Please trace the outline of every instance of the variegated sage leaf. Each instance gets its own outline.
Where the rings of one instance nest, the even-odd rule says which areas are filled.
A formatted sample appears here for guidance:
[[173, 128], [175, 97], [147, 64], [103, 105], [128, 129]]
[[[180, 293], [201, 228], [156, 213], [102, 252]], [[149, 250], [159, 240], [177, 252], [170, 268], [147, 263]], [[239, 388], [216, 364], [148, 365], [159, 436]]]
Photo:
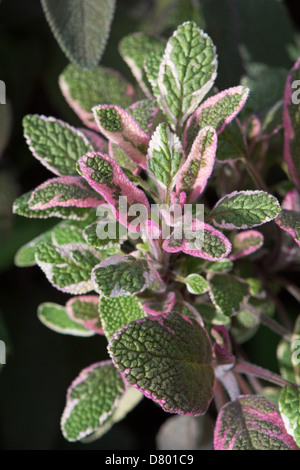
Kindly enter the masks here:
[[198, 28], [195, 22], [186, 22], [179, 26], [167, 43], [163, 58], [159, 68], [158, 83], [160, 94], [162, 109], [171, 120], [175, 128], [183, 122], [193, 113], [212, 86], [216, 77], [217, 62], [217, 58], [214, 45], [208, 35]]
[[183, 145], [186, 152], [189, 151], [196, 137], [201, 129], [207, 126], [211, 126], [216, 130], [217, 134], [221, 133], [229, 123], [233, 120], [243, 107], [249, 95], [249, 91], [248, 87], [238, 86], [223, 91], [209, 98], [199, 106], [189, 118], [186, 124], [183, 139]]
[[89, 70], [83, 70], [70, 63], [64, 70], [59, 78], [59, 84], [64, 97], [69, 105], [87, 127], [99, 131], [94, 119], [92, 108], [99, 104], [116, 104], [124, 108], [130, 106], [135, 100], [135, 94], [134, 89], [130, 83], [117, 72], [111, 69], [102, 66], [98, 66]]
[[61, 176], [66, 175], [78, 175], [76, 168], [76, 164], [79, 158], [86, 153], [94, 150], [92, 145], [84, 133], [64, 122], [55, 118], [36, 115], [26, 115], [23, 120], [24, 135], [27, 143], [32, 153], [44, 166], [57, 175]]
[[206, 330], [193, 318], [170, 312], [171, 313], [147, 317], [130, 323], [116, 332], [109, 343], [109, 352], [116, 366], [127, 381], [136, 388], [144, 393], [146, 397], [150, 398], [161, 405], [164, 410], [172, 413], [200, 415], [205, 413], [213, 396], [214, 382], [214, 371], [212, 365], [212, 349]]
[[180, 140], [169, 128], [167, 124], [161, 123], [156, 129], [150, 141], [147, 159], [148, 167], [158, 184], [170, 192], [174, 185], [176, 176], [183, 159], [183, 152]]
[[300, 212], [298, 212], [290, 210], [286, 210], [282, 209], [281, 213], [279, 215], [275, 220], [275, 221], [279, 227], [290, 234], [294, 239], [296, 243], [300, 246]]
[[32, 210], [44, 210], [59, 206], [64, 207], [97, 207], [105, 202], [103, 198], [89, 186], [85, 179], [79, 176], [64, 176], [47, 180], [34, 190], [29, 200], [29, 205]]
[[284, 423], [288, 434], [292, 436], [298, 446], [300, 447], [300, 389], [296, 387], [286, 386], [281, 391], [279, 402], [279, 410]]
[[103, 331], [99, 315], [99, 311], [98, 307], [99, 301], [99, 296], [93, 295], [85, 295], [81, 296], [71, 297], [66, 304], [66, 312], [70, 319], [74, 322], [82, 326], [88, 330], [95, 333], [103, 334]]
[[[165, 42], [163, 39], [149, 36], [141, 32], [139, 32], [124, 37], [119, 44], [119, 50], [122, 57], [129, 67], [136, 80], [147, 97], [152, 98], [152, 90], [146, 75], [144, 67], [145, 61], [150, 54], [153, 54], [158, 57], [158, 64], [162, 58], [165, 47]], [[158, 73], [158, 67], [157, 71], [156, 80]]]
[[13, 211], [15, 214], [31, 218], [39, 218], [43, 219], [45, 218], [56, 217], [64, 219], [85, 220], [90, 214], [90, 207], [61, 207], [57, 206], [46, 209], [41, 210], [33, 209], [29, 206], [29, 202], [31, 199], [34, 191], [31, 191], [22, 195], [14, 201], [13, 207]]
[[129, 407], [129, 402], [121, 414], [120, 406], [130, 389], [110, 360], [93, 364], [81, 371], [79, 375], [72, 383], [68, 390], [67, 394], [66, 405], [61, 420], [61, 426], [64, 437], [71, 442], [98, 438], [110, 429], [113, 424], [124, 417], [127, 412], [140, 400], [140, 396], [132, 400]]
[[156, 280], [156, 271], [151, 263], [146, 259], [137, 259], [130, 255], [114, 255], [104, 260], [93, 269], [92, 278], [94, 289], [102, 295], [109, 298], [120, 297], [124, 295], [133, 295], [142, 292], [150, 286]]
[[41, 304], [38, 308], [38, 317], [41, 322], [46, 326], [52, 330], [59, 333], [76, 336], [88, 337], [94, 335], [94, 332], [88, 329], [74, 321], [67, 315], [65, 307], [57, 304], [48, 302]]
[[264, 238], [262, 234], [256, 230], [247, 230], [237, 234], [233, 237], [232, 246], [232, 253], [230, 256], [230, 260], [235, 260], [245, 256], [247, 256], [255, 252], [261, 248], [263, 244]]
[[187, 195], [187, 199], [191, 202], [195, 201], [199, 195], [201, 195], [205, 188], [208, 180], [211, 175], [214, 165], [217, 146], [217, 135], [215, 129], [209, 126], [199, 131], [199, 132], [193, 144], [190, 152], [186, 160], [179, 171], [176, 182], [176, 191], [178, 195], [183, 192]]
[[58, 289], [64, 292], [77, 295], [87, 293], [93, 289], [93, 285], [91, 279], [91, 272], [93, 267], [99, 263], [100, 256], [98, 252], [91, 247], [87, 245], [79, 243], [73, 243], [57, 247], [49, 243], [44, 242], [38, 245], [35, 256], [37, 263], [44, 273], [51, 284]]
[[187, 276], [184, 280], [185, 283], [189, 292], [196, 295], [201, 295], [205, 293], [209, 290], [209, 285], [207, 281], [201, 275], [194, 273], [196, 274], [191, 274]]
[[111, 23], [113, 19], [116, 2], [116, 0], [65, 0], [63, 3], [58, 0], [41, 0], [45, 15], [53, 33], [59, 45], [70, 61], [83, 68], [91, 68], [96, 66], [102, 55], [109, 35]]
[[281, 208], [277, 199], [273, 196], [263, 191], [250, 191], [236, 191], [225, 196], [217, 202], [212, 211], [210, 217], [218, 227], [226, 229], [245, 229], [261, 225], [272, 220], [279, 215]]
[[239, 313], [244, 307], [250, 296], [249, 284], [242, 279], [229, 274], [212, 274], [208, 276], [209, 286], [209, 293], [212, 301], [216, 308], [222, 311], [224, 315], [230, 316]]
[[128, 324], [131, 321], [146, 317], [146, 314], [142, 307], [141, 302], [134, 296], [123, 296], [115, 298], [106, 298], [104, 297], [100, 298], [99, 309], [102, 327], [108, 340], [111, 338], [118, 329]]
[[261, 396], [249, 395], [245, 395], [223, 406], [218, 416], [215, 429], [214, 444], [215, 450], [299, 450], [293, 438], [287, 434], [282, 420], [275, 406], [270, 402]]

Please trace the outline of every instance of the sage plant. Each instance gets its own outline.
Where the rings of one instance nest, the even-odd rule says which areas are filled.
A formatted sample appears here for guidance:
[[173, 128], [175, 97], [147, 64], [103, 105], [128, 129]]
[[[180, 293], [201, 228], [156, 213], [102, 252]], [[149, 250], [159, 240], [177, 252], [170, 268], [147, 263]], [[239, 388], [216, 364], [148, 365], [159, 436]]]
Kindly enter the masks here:
[[[65, 99], [84, 124], [82, 128], [76, 128], [54, 117], [26, 115], [23, 122], [25, 139], [32, 153], [54, 176], [14, 202], [14, 213], [31, 218], [55, 217], [62, 220], [52, 228], [21, 248], [15, 257], [18, 266], [38, 265], [54, 287], [71, 296], [65, 305], [44, 302], [38, 309], [38, 317], [46, 326], [60, 333], [81, 336], [106, 335], [108, 356], [86, 367], [70, 385], [61, 421], [62, 433], [67, 440], [88, 442], [100, 437], [145, 397], [154, 401], [166, 412], [194, 416], [205, 415], [214, 406], [217, 411], [214, 438], [214, 449], [300, 449], [299, 391], [300, 375], [294, 345], [300, 334], [300, 320], [290, 329], [273, 319], [276, 304], [270, 294], [268, 274], [280, 275], [282, 267], [299, 261], [300, 232], [299, 227], [300, 197], [298, 110], [292, 104], [292, 83], [300, 74], [299, 60], [288, 77], [284, 99], [283, 124], [266, 135], [258, 116], [242, 112], [251, 90], [242, 84], [222, 91], [215, 89], [218, 62], [215, 47], [210, 37], [193, 22], [185, 22], [166, 40], [140, 33], [129, 35], [121, 41], [119, 50], [140, 87], [139, 91], [116, 71], [100, 66], [85, 71], [69, 64], [61, 75], [58, 82]], [[285, 193], [272, 194], [250, 158], [261, 144], [279, 133], [284, 129], [283, 161], [287, 164], [293, 186]], [[278, 356], [280, 375], [245, 360], [242, 353], [243, 343], [254, 335], [262, 322], [279, 335]], [[274, 383], [277, 400], [270, 400], [252, 376]]]

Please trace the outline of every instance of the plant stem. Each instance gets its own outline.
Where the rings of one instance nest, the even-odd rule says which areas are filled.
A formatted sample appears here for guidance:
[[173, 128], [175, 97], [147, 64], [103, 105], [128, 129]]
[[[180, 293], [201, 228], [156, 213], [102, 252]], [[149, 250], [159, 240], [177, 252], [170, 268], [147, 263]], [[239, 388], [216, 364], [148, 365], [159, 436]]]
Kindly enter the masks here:
[[255, 168], [249, 160], [245, 158], [243, 158], [242, 161], [244, 164], [245, 168], [247, 171], [249, 175], [257, 187], [257, 188], [266, 192], [268, 192], [268, 190], [264, 182]]
[[247, 362], [241, 361], [237, 361], [234, 366], [233, 369], [234, 372], [241, 373], [252, 376], [258, 377], [267, 381], [275, 384], [281, 386], [292, 386], [294, 387], [298, 385], [293, 383], [286, 380], [277, 374], [270, 371], [261, 367]]

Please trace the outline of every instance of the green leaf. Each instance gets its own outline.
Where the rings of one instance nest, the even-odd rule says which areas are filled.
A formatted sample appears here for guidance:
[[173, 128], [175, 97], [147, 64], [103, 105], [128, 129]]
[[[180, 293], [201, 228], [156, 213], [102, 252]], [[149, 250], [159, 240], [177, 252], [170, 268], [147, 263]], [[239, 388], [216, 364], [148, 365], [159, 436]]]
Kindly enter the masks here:
[[83, 326], [70, 319], [66, 312], [65, 307], [57, 304], [48, 302], [41, 304], [38, 308], [38, 317], [41, 322], [46, 326], [52, 330], [59, 333], [76, 336], [88, 337], [94, 335], [94, 332], [89, 330]]
[[99, 296], [91, 295], [85, 295], [81, 296], [71, 297], [66, 304], [66, 312], [70, 319], [78, 324], [82, 325], [86, 329], [99, 334], [103, 335], [103, 331], [99, 316], [99, 311], [98, 307], [99, 301]]
[[48, 22], [57, 41], [69, 60], [80, 67], [87, 68], [91, 68], [97, 65], [103, 53], [108, 37], [114, 13], [116, 0], [64, 0], [64, 2], [57, 0], [42, 0], [42, 6]]
[[98, 131], [98, 128], [95, 123], [92, 108], [99, 104], [116, 104], [123, 108], [130, 106], [134, 100], [135, 93], [132, 85], [117, 72], [108, 68], [102, 66], [98, 66], [90, 70], [82, 70], [70, 63], [64, 70], [59, 78], [59, 84], [62, 92], [66, 100], [70, 106], [83, 122], [87, 126]]
[[119, 373], [110, 361], [103, 361], [92, 365], [82, 370], [78, 377], [74, 380], [68, 390], [66, 404], [61, 421], [62, 433], [67, 440], [72, 442], [89, 438], [93, 439], [98, 438], [103, 434], [108, 431], [115, 422], [119, 420], [140, 400], [140, 396], [131, 397], [130, 404], [127, 400], [127, 407], [122, 401], [130, 389], [124, 381]]
[[[158, 38], [149, 36], [141, 32], [139, 32], [124, 37], [119, 45], [119, 50], [122, 57], [129, 67], [133, 75], [144, 92], [150, 99], [152, 95], [151, 85], [150, 87], [144, 68], [145, 61], [151, 53], [156, 57], [159, 64], [161, 61], [165, 47], [165, 40]], [[157, 71], [156, 80], [158, 73], [158, 67]]]
[[108, 340], [109, 340], [118, 329], [124, 326], [131, 321], [146, 317], [146, 315], [139, 300], [134, 296], [121, 296], [121, 297], [110, 299], [102, 297], [100, 300], [99, 308], [101, 321], [104, 332]]
[[257, 226], [263, 224], [272, 220], [280, 213], [281, 209], [278, 200], [273, 196], [263, 191], [236, 191], [221, 198], [211, 212], [210, 216], [216, 226], [227, 229], [244, 229]]
[[294, 239], [296, 243], [300, 246], [300, 213], [292, 210], [288, 210], [282, 209], [281, 213], [279, 215], [276, 219], [276, 222], [280, 228], [284, 230], [289, 233]]
[[235, 401], [228, 403], [222, 407], [219, 413], [215, 429], [214, 446], [214, 450], [299, 450], [294, 441], [286, 432], [283, 421], [280, 417], [276, 407], [262, 396], [248, 395], [238, 397]]
[[201, 302], [194, 305], [197, 310], [201, 316], [205, 324], [210, 325], [223, 325], [229, 327], [231, 323], [231, 319], [227, 316], [222, 313], [219, 309], [215, 308], [215, 306], [210, 303], [201, 303]]
[[110, 341], [109, 346], [109, 352], [115, 364], [128, 382], [148, 397], [159, 403], [165, 411], [174, 413], [198, 415], [205, 413], [213, 396], [214, 378], [214, 371], [212, 365], [212, 348], [206, 330], [194, 319], [190, 317], [184, 317], [176, 313], [170, 313], [145, 318], [131, 322], [116, 333]]
[[209, 285], [207, 281], [203, 277], [198, 274], [191, 274], [186, 277], [184, 281], [187, 287], [187, 290], [191, 293], [197, 295], [201, 295], [208, 291], [209, 287]]
[[51, 242], [52, 238], [53, 230], [51, 229], [35, 238], [18, 249], [14, 259], [15, 265], [19, 267], [27, 267], [32, 266], [36, 264], [35, 255], [36, 250], [38, 245], [43, 242]]
[[300, 447], [300, 389], [295, 387], [288, 386], [283, 388], [280, 395], [279, 404], [279, 410], [287, 431], [295, 440], [298, 446]]
[[71, 243], [57, 247], [49, 243], [44, 242], [38, 245], [36, 252], [36, 261], [37, 263], [53, 286], [64, 292], [79, 295], [90, 291], [94, 288], [91, 279], [91, 269], [97, 264], [101, 258], [98, 252], [87, 245], [80, 243]]
[[198, 27], [195, 22], [186, 22], [177, 28], [173, 35], [168, 41], [159, 70], [158, 82], [163, 110], [173, 123], [175, 127], [179, 123], [184, 122], [187, 117], [192, 114], [212, 86], [216, 77], [217, 59], [214, 45], [209, 37], [202, 31]]
[[148, 152], [148, 167], [149, 169], [155, 177], [158, 183], [165, 189], [171, 190], [175, 183], [175, 178], [183, 159], [183, 150], [179, 139], [169, 128], [166, 123], [161, 123], [156, 129], [150, 141]]
[[78, 175], [76, 168], [76, 163], [81, 156], [90, 151], [94, 151], [94, 149], [85, 135], [80, 131], [66, 123], [52, 117], [47, 117], [36, 115], [26, 115], [23, 120], [24, 133], [28, 146], [33, 154], [44, 166], [57, 175]]
[[94, 268], [92, 274], [92, 279], [95, 290], [106, 297], [119, 297], [125, 295], [133, 295], [143, 291], [153, 283], [156, 277], [156, 272], [151, 263], [144, 259], [136, 259], [130, 255], [114, 255], [103, 261]]
[[216, 155], [217, 160], [224, 162], [232, 161], [243, 158], [246, 154], [246, 149], [243, 135], [241, 131], [240, 127], [235, 120], [230, 123], [218, 137], [218, 145]]
[[79, 207], [60, 207], [56, 206], [41, 210], [35, 209], [34, 210], [29, 207], [29, 201], [32, 197], [33, 191], [30, 191], [17, 198], [14, 202], [13, 207], [13, 211], [15, 214], [31, 218], [40, 218], [42, 219], [52, 217], [56, 217], [64, 219], [84, 220], [90, 215], [91, 209], [87, 207], [83, 208]]
[[83, 236], [86, 242], [90, 245], [98, 249], [108, 251], [112, 253], [118, 251], [119, 251], [119, 247], [121, 243], [119, 235], [119, 224], [114, 224], [115, 232], [115, 236], [112, 234], [108, 237], [104, 239], [100, 238], [97, 233], [102, 226], [99, 222], [95, 222], [85, 228], [83, 232]]
[[66, 222], [63, 222], [54, 227], [52, 231], [52, 243], [59, 246], [70, 243], [84, 243], [85, 241], [83, 237], [82, 230], [81, 228]]
[[244, 306], [250, 295], [249, 288], [249, 284], [243, 280], [235, 276], [227, 274], [213, 274], [208, 277], [210, 288], [209, 293], [212, 301], [216, 307], [222, 311], [224, 315], [230, 316], [239, 313]]

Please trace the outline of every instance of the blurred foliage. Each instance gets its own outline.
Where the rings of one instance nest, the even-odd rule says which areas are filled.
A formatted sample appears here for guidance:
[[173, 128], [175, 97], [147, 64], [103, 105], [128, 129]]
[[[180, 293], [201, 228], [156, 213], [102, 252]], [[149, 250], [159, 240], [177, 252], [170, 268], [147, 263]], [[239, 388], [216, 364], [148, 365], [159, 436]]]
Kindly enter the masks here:
[[[10, 339], [9, 355], [0, 376], [0, 449], [113, 449], [117, 441], [119, 449], [144, 449], [155, 448], [155, 435], [167, 417], [161, 409], [146, 399], [122, 422], [118, 424], [100, 440], [92, 444], [69, 444], [63, 438], [58, 425], [65, 401], [65, 391], [80, 370], [95, 360], [95, 352], [99, 352], [99, 359], [105, 357], [106, 343], [96, 338], [85, 339], [84, 348], [81, 338], [66, 337], [47, 330], [38, 320], [36, 314], [37, 306], [46, 300], [63, 304], [68, 296], [54, 290], [37, 268], [19, 269], [14, 266], [14, 255], [19, 247], [50, 227], [56, 221], [34, 220], [30, 221], [10, 214], [13, 198], [38, 185], [49, 177], [49, 172], [33, 159], [23, 137], [22, 117], [30, 113], [51, 115], [77, 126], [82, 125], [64, 100], [58, 86], [58, 76], [69, 62], [58, 46], [46, 21], [40, 2], [26, 2], [19, 0], [2, 0], [0, 4], [0, 79], [6, 83], [7, 105], [0, 105], [0, 270], [1, 278], [0, 289], [1, 331], [6, 331]], [[272, 0], [125, 0], [118, 0], [110, 35], [101, 63], [117, 70], [133, 82], [131, 73], [118, 52], [118, 42], [127, 34], [138, 31], [167, 36], [184, 20], [194, 20], [211, 36], [217, 48], [219, 59], [218, 88], [223, 89], [243, 82], [251, 85], [248, 113], [257, 107], [275, 105], [282, 94], [284, 76], [300, 53], [299, 29], [300, 20], [293, 2]], [[253, 359], [265, 367], [274, 368], [274, 353], [277, 338], [271, 335], [266, 339], [265, 329], [261, 329], [255, 337], [256, 344], [249, 341], [246, 346]], [[294, 315], [295, 306], [289, 295], [283, 300]]]

